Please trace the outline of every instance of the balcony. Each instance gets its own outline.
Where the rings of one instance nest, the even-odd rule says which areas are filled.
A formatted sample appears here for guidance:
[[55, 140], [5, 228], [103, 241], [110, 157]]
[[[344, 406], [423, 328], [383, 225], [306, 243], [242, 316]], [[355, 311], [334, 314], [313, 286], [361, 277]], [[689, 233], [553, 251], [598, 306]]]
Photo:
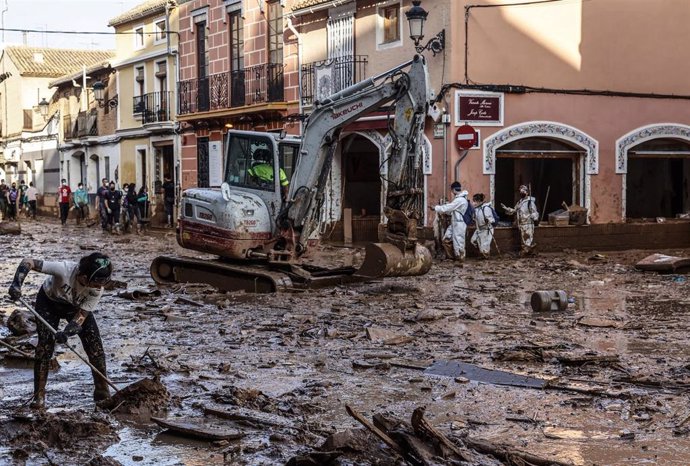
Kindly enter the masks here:
[[182, 81], [178, 82], [178, 114], [181, 115], [220, 110], [240, 107], [268, 102], [279, 102], [284, 100], [283, 64], [265, 64], [244, 69], [211, 75], [207, 77]]
[[142, 115], [142, 123], [146, 124], [151, 123], [168, 122], [172, 121], [172, 116], [170, 110], [170, 103], [173, 92], [165, 91], [148, 93], [140, 96], [133, 97], [133, 113]]
[[93, 110], [78, 112], [77, 116], [71, 115], [66, 115], [63, 117], [64, 139], [72, 139], [81, 138], [98, 135], [97, 114], [97, 109], [91, 109]]
[[368, 60], [368, 56], [358, 55], [335, 58], [306, 64], [302, 65], [302, 105], [307, 106], [313, 105], [314, 100], [320, 100], [332, 94], [348, 87], [360, 81], [366, 77], [366, 67]]

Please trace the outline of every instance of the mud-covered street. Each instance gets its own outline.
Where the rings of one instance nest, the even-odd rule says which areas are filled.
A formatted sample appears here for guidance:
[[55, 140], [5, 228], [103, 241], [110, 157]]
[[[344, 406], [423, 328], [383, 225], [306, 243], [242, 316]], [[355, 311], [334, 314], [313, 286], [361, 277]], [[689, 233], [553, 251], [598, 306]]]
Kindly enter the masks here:
[[[506, 256], [488, 261], [469, 260], [462, 269], [437, 261], [428, 275], [316, 290], [272, 295], [218, 292], [200, 285], [156, 287], [149, 274], [150, 261], [159, 254], [194, 254], [177, 247], [172, 229], [143, 235], [111, 236], [92, 229], [43, 220], [22, 223], [23, 234], [3, 237], [0, 283], [4, 294], [22, 257], [72, 261], [91, 251], [104, 251], [114, 259], [116, 288], [106, 291], [96, 314], [106, 351], [109, 377], [121, 387], [146, 377], [159, 377], [171, 397], [133, 409], [94, 409], [92, 374], [82, 361], [58, 344], [58, 369], [49, 373], [46, 415], [30, 415], [27, 406], [33, 391], [32, 362], [0, 347], [0, 464], [185, 465], [248, 464], [397, 464], [398, 456], [346, 412], [349, 405], [370, 420], [376, 414], [408, 421], [417, 407], [425, 407], [428, 424], [468, 452], [469, 461], [436, 458], [432, 464], [520, 464], [519, 452], [550, 461], [580, 465], [688, 464], [690, 426], [688, 345], [690, 301], [686, 276], [636, 272], [632, 264], [656, 250], [598, 254], [573, 251], [524, 259]], [[455, 361], [536, 378], [540, 388], [529, 387], [524, 377], [504, 377], [502, 384], [478, 381], [473, 370], [433, 376], [424, 370], [438, 361]], [[567, 311], [535, 313], [528, 304], [533, 290], [565, 290], [570, 300]], [[13, 337], [4, 322], [19, 305], [3, 296], [0, 335], [5, 342], [31, 354], [37, 336]], [[151, 415], [217, 433], [215, 439], [200, 440], [170, 432], [151, 420]], [[24, 295], [33, 300], [44, 277], [33, 271], [24, 284]], [[507, 459], [498, 459], [471, 446], [478, 441], [505, 448]], [[353, 250], [329, 253], [347, 264]], [[352, 429], [358, 432], [333, 438], [331, 434]], [[690, 251], [662, 251], [687, 256]], [[81, 350], [77, 337], [69, 339]]]

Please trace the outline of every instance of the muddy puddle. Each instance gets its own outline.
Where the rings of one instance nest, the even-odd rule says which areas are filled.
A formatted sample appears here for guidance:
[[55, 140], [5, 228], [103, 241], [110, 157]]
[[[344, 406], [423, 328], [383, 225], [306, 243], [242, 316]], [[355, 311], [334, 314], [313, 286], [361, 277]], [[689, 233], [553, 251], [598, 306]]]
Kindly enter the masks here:
[[[4, 238], [6, 255], [0, 266], [0, 290], [8, 287], [17, 264], [25, 255], [48, 260], [76, 259], [94, 249], [102, 249], [114, 258], [116, 279], [129, 289], [157, 290], [143, 300], [117, 296], [126, 288], [107, 290], [96, 315], [106, 350], [109, 376], [119, 388], [147, 377], [159, 377], [171, 396], [157, 417], [190, 424], [212, 423], [243, 434], [234, 440], [195, 440], [168, 432], [143, 413], [128, 415], [99, 411], [114, 434], [80, 438], [80, 453], [45, 442], [51, 437], [31, 421], [9, 425], [17, 409], [31, 398], [33, 374], [29, 364], [0, 360], [0, 464], [82, 464], [99, 455], [125, 465], [286, 464], [292, 457], [312, 453], [333, 433], [363, 427], [344, 408], [351, 405], [369, 419], [378, 412], [408, 420], [415, 409], [425, 405], [427, 422], [459, 444], [468, 439], [482, 440], [566, 464], [601, 465], [687, 464], [690, 457], [690, 413], [686, 395], [690, 382], [688, 359], [688, 281], [633, 270], [632, 264], [649, 253], [642, 251], [608, 254], [591, 261], [593, 254], [573, 252], [527, 259], [469, 260], [462, 270], [437, 262], [428, 275], [271, 296], [242, 293], [221, 294], [203, 286], [185, 285], [157, 289], [147, 273], [151, 259], [160, 254], [182, 254], [170, 232], [152, 233], [151, 237], [113, 237], [91, 230], [45, 221], [23, 225], [26, 235]], [[49, 375], [47, 401], [50, 415], [66, 414], [66, 424], [84, 422], [94, 413], [91, 371], [75, 356], [61, 348], [57, 357], [61, 367]], [[548, 381], [547, 389], [495, 385], [463, 377], [427, 376], [423, 370], [438, 361], [453, 361]], [[364, 452], [344, 449], [334, 464], [393, 464], [391, 453], [373, 436], [364, 436]], [[528, 303], [533, 290], [565, 290], [570, 298], [567, 311], [534, 313]], [[28, 433], [45, 444], [45, 448], [23, 449], [12, 440]], [[25, 294], [33, 299], [43, 278], [32, 272], [24, 285]], [[354, 261], [342, 251], [329, 249], [324, 257], [342, 264]], [[4, 323], [17, 306], [3, 299], [0, 312]], [[6, 327], [0, 324], [0, 339], [15, 343]], [[673, 255], [689, 255], [690, 251], [664, 251]], [[30, 350], [31, 337], [19, 342]]]

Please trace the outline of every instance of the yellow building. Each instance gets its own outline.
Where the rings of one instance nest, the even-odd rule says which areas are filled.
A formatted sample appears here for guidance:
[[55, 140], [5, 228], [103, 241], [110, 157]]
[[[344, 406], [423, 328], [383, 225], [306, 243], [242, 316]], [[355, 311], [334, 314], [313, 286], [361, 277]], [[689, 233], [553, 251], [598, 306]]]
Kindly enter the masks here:
[[120, 156], [117, 180], [118, 184], [135, 183], [137, 190], [143, 186], [147, 187], [155, 210], [162, 211], [162, 200], [159, 192], [164, 178], [168, 175], [177, 185], [179, 178], [179, 165], [176, 157], [178, 144], [174, 123], [177, 105], [175, 92], [178, 36], [178, 10], [174, 1], [164, 0], [150, 0], [110, 20], [109, 25], [116, 29], [116, 56], [111, 65], [115, 71], [118, 101], [117, 110], [117, 128], [115, 133], [120, 139], [119, 146]]

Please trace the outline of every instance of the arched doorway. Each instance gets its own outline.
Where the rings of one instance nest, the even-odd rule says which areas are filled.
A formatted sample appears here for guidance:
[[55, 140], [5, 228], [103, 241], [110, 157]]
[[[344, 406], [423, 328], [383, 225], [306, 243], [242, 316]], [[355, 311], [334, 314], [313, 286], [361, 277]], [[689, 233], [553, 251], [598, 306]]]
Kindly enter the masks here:
[[87, 174], [86, 157], [84, 151], [79, 151], [72, 154], [72, 159], [70, 176], [68, 178], [68, 182], [75, 190], [78, 183], [82, 183], [86, 182]]
[[89, 161], [87, 169], [87, 182], [86, 184], [88, 192], [94, 192], [101, 186], [100, 163], [99, 156], [96, 154], [91, 154], [89, 157]]
[[[378, 241], [378, 227], [381, 217], [381, 201], [380, 152], [379, 147], [367, 138], [358, 134], [352, 134], [345, 137], [342, 142], [343, 205], [344, 213], [348, 208], [351, 213], [352, 231], [352, 241]], [[347, 221], [349, 215], [343, 215], [343, 220]]]
[[690, 126], [667, 123], [644, 126], [632, 131], [619, 139], [616, 143], [616, 172], [623, 175], [622, 191], [623, 203], [622, 220], [663, 217], [674, 217], [690, 210]]
[[[538, 206], [547, 213], [558, 209], [562, 202], [581, 205], [590, 209], [590, 176], [598, 174], [598, 142], [585, 133], [570, 126], [555, 122], [537, 121], [521, 123], [505, 128], [485, 140], [483, 146], [483, 173], [490, 176], [490, 193], [496, 204], [502, 203], [509, 205], [514, 203], [517, 187], [521, 184], [532, 184], [532, 194], [537, 198]], [[544, 203], [547, 190], [550, 198], [544, 208]]]

